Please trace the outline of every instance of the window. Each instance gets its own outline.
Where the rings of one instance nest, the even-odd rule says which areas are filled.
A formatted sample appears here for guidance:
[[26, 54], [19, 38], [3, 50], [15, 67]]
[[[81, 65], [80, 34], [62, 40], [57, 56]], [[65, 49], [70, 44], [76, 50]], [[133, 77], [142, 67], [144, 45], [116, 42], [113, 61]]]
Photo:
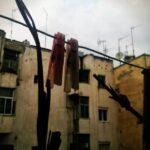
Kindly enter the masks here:
[[12, 145], [0, 145], [0, 150], [14, 150], [14, 146]]
[[80, 100], [79, 108], [80, 106], [80, 117], [83, 118], [88, 118], [89, 116], [89, 97], [81, 96], [79, 102]]
[[2, 71], [7, 72], [13, 73], [17, 73], [18, 67], [19, 53], [8, 49], [5, 49], [4, 52], [4, 57], [2, 67]]
[[38, 75], [35, 75], [34, 78], [34, 83], [38, 83]]
[[[104, 84], [105, 82], [105, 76], [103, 75], [99, 75], [99, 77]], [[100, 83], [102, 82], [98, 82], [98, 88], [104, 88], [102, 84]]]
[[83, 69], [85, 70], [81, 69], [79, 71], [79, 82], [84, 83], [89, 83], [89, 76], [90, 70], [87, 70]]
[[15, 114], [15, 110], [16, 102], [13, 98], [13, 89], [7, 88], [0, 88], [0, 114], [13, 115]]
[[110, 142], [99, 142], [99, 150], [110, 150]]
[[90, 150], [90, 134], [74, 134], [73, 137], [73, 143], [71, 148], [69, 149], [71, 150], [75, 150], [74, 148], [76, 147], [76, 150], [86, 150]]
[[38, 150], [38, 146], [32, 146], [32, 150]]
[[108, 117], [107, 118], [108, 113], [108, 109], [106, 108], [99, 108], [98, 110], [99, 120], [102, 121], [107, 121]]

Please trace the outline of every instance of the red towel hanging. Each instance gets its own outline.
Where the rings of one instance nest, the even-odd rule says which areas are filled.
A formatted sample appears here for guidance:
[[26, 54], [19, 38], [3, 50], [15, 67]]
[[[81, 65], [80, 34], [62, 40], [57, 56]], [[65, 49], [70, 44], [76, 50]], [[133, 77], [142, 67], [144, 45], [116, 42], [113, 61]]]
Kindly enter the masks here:
[[64, 46], [65, 42], [65, 35], [62, 35], [64, 34], [57, 32], [59, 33], [55, 34], [55, 37], [53, 41], [52, 52], [50, 59], [48, 71], [48, 75], [47, 78], [50, 79], [51, 83], [51, 88], [53, 88], [54, 84], [61, 85], [62, 85], [62, 74], [63, 70], [64, 54], [65, 50]]

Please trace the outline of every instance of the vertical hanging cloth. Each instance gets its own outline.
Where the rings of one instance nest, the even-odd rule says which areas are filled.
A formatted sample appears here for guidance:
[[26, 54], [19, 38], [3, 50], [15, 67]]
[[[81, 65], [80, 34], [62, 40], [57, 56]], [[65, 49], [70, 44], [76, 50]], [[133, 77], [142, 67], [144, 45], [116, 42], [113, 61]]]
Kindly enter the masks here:
[[6, 33], [2, 30], [0, 30], [0, 70], [2, 67], [3, 57], [4, 49], [5, 39], [5, 35]]
[[65, 36], [61, 33], [57, 32], [59, 33], [55, 34], [55, 37], [53, 41], [52, 52], [50, 59], [48, 71], [48, 76], [46, 77], [50, 80], [51, 84], [51, 88], [53, 88], [54, 84], [58, 85], [62, 85], [62, 74], [63, 70], [64, 54], [65, 50], [64, 46], [65, 42]]
[[72, 38], [67, 42], [70, 43], [66, 45], [66, 53], [65, 70], [65, 74], [64, 87], [64, 91], [68, 93], [71, 91], [71, 88], [75, 89], [73, 90], [78, 90], [79, 88], [79, 64], [78, 47], [78, 41], [76, 39], [72, 39]]

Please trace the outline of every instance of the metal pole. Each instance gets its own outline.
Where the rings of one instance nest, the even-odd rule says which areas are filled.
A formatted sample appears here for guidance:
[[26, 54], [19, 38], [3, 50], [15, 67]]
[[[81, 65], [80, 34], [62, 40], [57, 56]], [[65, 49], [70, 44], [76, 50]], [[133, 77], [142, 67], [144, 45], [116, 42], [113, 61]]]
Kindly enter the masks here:
[[[11, 40], [12, 40], [13, 28], [13, 22], [11, 22]], [[12, 20], [13, 18], [13, 8], [12, 10]]]
[[126, 56], [128, 56], [128, 45], [126, 45], [125, 47], [126, 51], [125, 49], [124, 54]]
[[[44, 12], [45, 12], [46, 18], [45, 31], [47, 34], [47, 24], [48, 18], [48, 14], [45, 8], [43, 8]], [[47, 45], [47, 36], [45, 34], [45, 49]]]
[[118, 41], [118, 51], [120, 54], [120, 42], [121, 38], [119, 38]]
[[121, 41], [129, 36], [127, 35], [118, 39], [118, 52], [120, 52], [121, 51], [120, 42]]
[[98, 40], [97, 43], [99, 47], [102, 43], [103, 50], [103, 54], [107, 55], [105, 54], [107, 54], [106, 41], [107, 40]]
[[125, 55], [128, 55], [128, 47], [132, 45], [130, 44], [127, 45], [126, 43], [125, 49], [126, 47]]
[[[11, 41], [13, 37], [13, 22], [11, 22]], [[12, 20], [14, 17], [14, 12], [18, 9], [12, 9], [12, 15], [11, 13], [12, 16]]]
[[148, 70], [144, 69], [142, 73], [144, 74], [144, 120], [143, 135], [143, 142], [144, 150], [150, 150], [150, 69], [146, 69]]
[[107, 54], [106, 41], [105, 39], [103, 42], [103, 48], [104, 50], [103, 49], [105, 56]]
[[128, 54], [128, 45], [126, 45], [126, 51]]
[[132, 46], [133, 56], [135, 56], [134, 47], [133, 32], [133, 29], [136, 27], [131, 27], [131, 38]]
[[135, 25], [137, 26], [132, 26], [131, 29], [131, 40], [132, 44], [133, 56], [135, 56], [134, 41], [133, 34], [133, 30], [138, 27], [142, 25]]
[[[118, 52], [119, 56], [121, 51], [119, 50], [121, 49], [120, 46], [120, 42], [122, 38], [119, 38], [118, 41]], [[121, 66], [121, 61], [120, 64]]]

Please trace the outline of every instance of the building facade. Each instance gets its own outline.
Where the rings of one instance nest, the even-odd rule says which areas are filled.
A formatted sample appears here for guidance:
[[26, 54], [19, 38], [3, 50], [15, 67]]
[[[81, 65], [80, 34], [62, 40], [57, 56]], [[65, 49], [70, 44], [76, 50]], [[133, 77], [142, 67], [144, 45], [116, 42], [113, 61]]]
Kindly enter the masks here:
[[[116, 86], [121, 94], [127, 95], [129, 99], [132, 106], [141, 114], [143, 114], [143, 103], [144, 85], [143, 78], [142, 69], [137, 68], [127, 65], [122, 65], [114, 69], [115, 78], [115, 82]], [[119, 123], [120, 137], [120, 144], [119, 149], [122, 150], [142, 150], [143, 148], [143, 139], [142, 141], [143, 135], [143, 125], [138, 123], [138, 119], [129, 112], [122, 108], [120, 108], [119, 111], [119, 120], [118, 125]], [[150, 55], [144, 54], [130, 61], [130, 63], [146, 68], [150, 68]]]
[[[119, 137], [118, 136], [118, 104], [109, 98], [109, 93], [94, 79], [93, 74], [99, 74], [104, 81], [114, 87], [114, 73], [112, 61], [105, 58], [98, 57], [93, 55], [85, 55], [79, 58], [80, 65], [79, 90], [74, 93], [74, 91], [68, 94], [64, 92], [63, 85], [59, 86], [55, 85], [51, 92], [51, 105], [49, 119], [49, 130], [54, 131], [60, 131], [62, 142], [59, 150], [73, 150], [75, 146], [82, 150], [118, 150]], [[0, 34], [1, 35], [0, 64], [0, 149], [6, 150], [26, 150], [35, 149], [37, 145], [36, 132], [37, 104], [38, 96], [37, 91], [37, 59], [35, 47], [24, 43], [5, 39], [4, 33], [2, 30]], [[50, 50], [43, 49], [42, 52], [44, 79], [46, 78], [50, 56]]]

